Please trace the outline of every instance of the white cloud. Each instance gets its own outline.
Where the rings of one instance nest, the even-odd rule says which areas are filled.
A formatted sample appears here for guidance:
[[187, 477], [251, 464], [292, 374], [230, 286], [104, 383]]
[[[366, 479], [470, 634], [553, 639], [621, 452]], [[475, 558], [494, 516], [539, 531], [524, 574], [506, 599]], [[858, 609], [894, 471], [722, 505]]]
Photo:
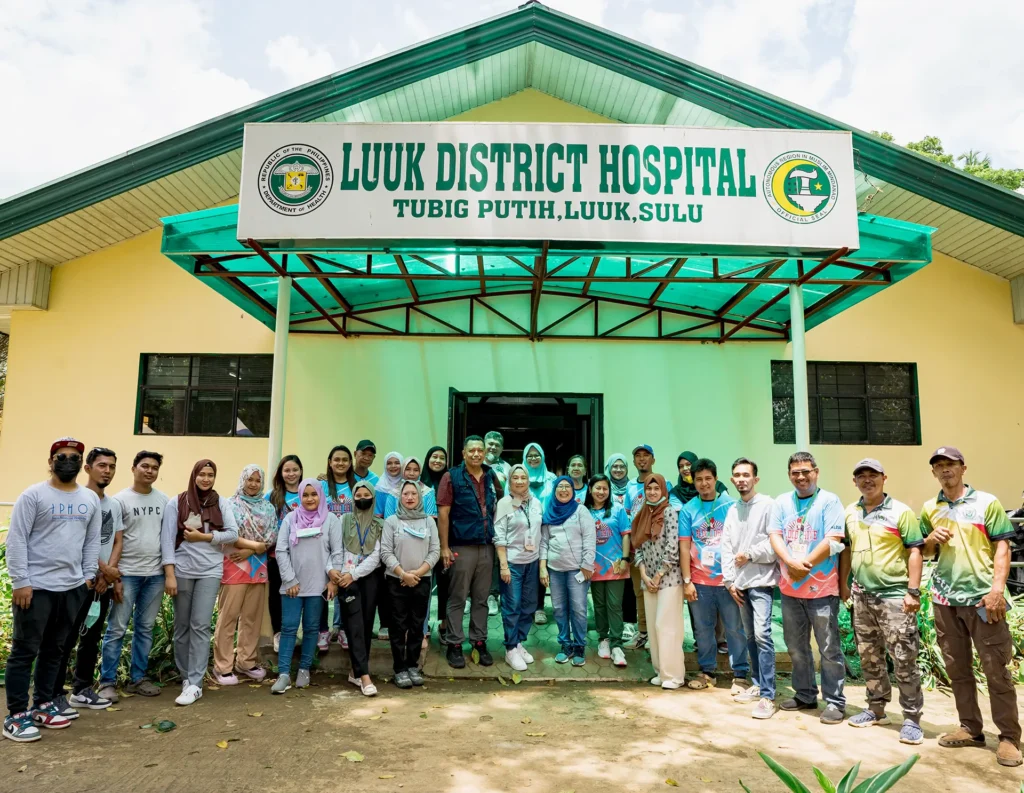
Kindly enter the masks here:
[[306, 83], [337, 71], [333, 57], [327, 50], [317, 47], [311, 51], [296, 35], [285, 35], [267, 43], [265, 50], [270, 68], [283, 74], [289, 87]]
[[556, 10], [573, 16], [596, 25], [603, 25], [608, 4], [606, 0], [546, 0], [545, 4]]
[[412, 7], [403, 7], [400, 11], [400, 17], [402, 22], [405, 26], [413, 35], [416, 41], [420, 41], [432, 38], [435, 34], [433, 30], [416, 12]]
[[[640, 28], [643, 40], [660, 49], [667, 51], [672, 49], [674, 40], [687, 24], [687, 17], [683, 14], [672, 12], [664, 12], [648, 8], [641, 14]], [[685, 53], [681, 55], [686, 58]]]
[[247, 82], [210, 65], [217, 50], [198, 0], [124, 3], [113, 0], [37, 0], [16, 4], [6, 0], [8, 13], [0, 16], [0, 83], [3, 87], [5, 123], [0, 126], [0, 146], [9, 154], [0, 166], [0, 196], [13, 194], [259, 99], [261, 94]]
[[910, 4], [859, 0], [854, 11], [846, 50], [852, 64], [848, 90], [827, 104], [827, 112], [848, 123], [866, 129], [887, 129], [903, 144], [930, 134], [941, 137], [947, 151], [957, 154], [970, 148], [989, 152], [996, 167], [1024, 167], [1024, 49], [1021, 45], [1021, 33], [1024, 29], [1024, 4], [1016, 0], [977, 2], [968, 7], [952, 0], [932, 0], [925, 11]]

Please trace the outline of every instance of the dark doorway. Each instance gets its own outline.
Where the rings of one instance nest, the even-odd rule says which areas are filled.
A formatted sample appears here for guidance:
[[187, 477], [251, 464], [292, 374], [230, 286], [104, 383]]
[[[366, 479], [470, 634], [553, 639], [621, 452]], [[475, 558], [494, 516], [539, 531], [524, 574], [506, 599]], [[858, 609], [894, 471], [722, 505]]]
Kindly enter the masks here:
[[503, 434], [505, 445], [503, 459], [513, 463], [522, 462], [524, 446], [533, 441], [543, 447], [549, 471], [563, 473], [571, 456], [584, 454], [590, 474], [603, 469], [603, 396], [598, 394], [500, 393], [462, 392], [450, 388], [449, 411], [449, 448], [452, 462], [460, 461], [464, 439], [470, 435], [483, 435], [495, 429]]

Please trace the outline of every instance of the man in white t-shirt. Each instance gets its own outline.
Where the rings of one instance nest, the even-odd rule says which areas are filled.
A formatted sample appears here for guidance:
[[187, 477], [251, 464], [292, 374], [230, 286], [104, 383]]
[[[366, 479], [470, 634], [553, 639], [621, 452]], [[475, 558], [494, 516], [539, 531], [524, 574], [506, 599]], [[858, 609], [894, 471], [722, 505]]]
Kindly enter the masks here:
[[120, 571], [121, 600], [114, 603], [103, 642], [98, 696], [113, 702], [118, 701], [115, 682], [125, 634], [130, 620], [134, 623], [132, 642], [132, 657], [127, 692], [147, 696], [158, 696], [161, 690], [145, 677], [152, 643], [152, 631], [161, 606], [164, 584], [160, 539], [163, 511], [169, 497], [153, 487], [164, 459], [160, 453], [142, 450], [135, 457], [132, 468], [133, 486], [119, 492], [115, 497], [122, 509], [123, 531], [119, 558], [112, 554], [109, 564]]

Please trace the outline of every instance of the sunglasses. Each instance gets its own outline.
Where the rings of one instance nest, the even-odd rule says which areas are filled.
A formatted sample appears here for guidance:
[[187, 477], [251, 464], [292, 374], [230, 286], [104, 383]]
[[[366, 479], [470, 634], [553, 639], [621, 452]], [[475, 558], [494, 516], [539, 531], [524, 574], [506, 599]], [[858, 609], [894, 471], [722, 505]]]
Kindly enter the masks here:
[[60, 453], [55, 455], [54, 459], [60, 462], [64, 462], [69, 460], [72, 462], [79, 462], [82, 460], [82, 456], [79, 454]]

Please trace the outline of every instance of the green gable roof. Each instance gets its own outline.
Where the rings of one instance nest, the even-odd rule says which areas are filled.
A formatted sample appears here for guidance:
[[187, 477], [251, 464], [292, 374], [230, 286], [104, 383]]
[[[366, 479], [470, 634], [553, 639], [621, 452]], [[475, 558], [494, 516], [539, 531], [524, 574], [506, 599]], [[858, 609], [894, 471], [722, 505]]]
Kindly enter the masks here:
[[[387, 121], [440, 120], [532, 87], [621, 122], [706, 126], [719, 125], [851, 130], [838, 122], [691, 63], [532, 2], [519, 9], [284, 92], [0, 202], [0, 268], [35, 259], [55, 264], [155, 228], [160, 217], [211, 207], [236, 197], [243, 126], [246, 122], [350, 120]], [[855, 129], [853, 133], [861, 199], [876, 214], [927, 223], [936, 228], [935, 248], [1006, 277], [1024, 269], [1024, 198]]]

